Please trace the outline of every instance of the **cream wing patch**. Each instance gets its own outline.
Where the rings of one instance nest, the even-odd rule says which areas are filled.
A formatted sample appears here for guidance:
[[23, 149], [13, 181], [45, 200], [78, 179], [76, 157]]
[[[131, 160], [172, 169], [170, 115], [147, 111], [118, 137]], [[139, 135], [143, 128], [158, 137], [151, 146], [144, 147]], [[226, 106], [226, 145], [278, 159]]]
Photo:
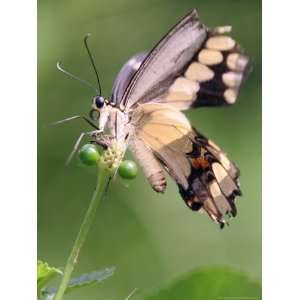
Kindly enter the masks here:
[[237, 187], [234, 181], [233, 180], [226, 171], [221, 164], [220, 164], [216, 162], [212, 164], [212, 169], [214, 173], [216, 179], [218, 183], [220, 188], [225, 196], [228, 197], [236, 190], [237, 190]]
[[175, 80], [175, 82], [171, 85], [170, 90], [170, 92], [182, 92], [187, 94], [192, 95], [198, 92], [199, 88], [199, 86], [196, 81], [190, 80], [189, 80], [183, 77], [180, 77]]
[[209, 49], [217, 50], [222, 51], [226, 51], [230, 50], [234, 47], [236, 43], [235, 42], [231, 37], [227, 36], [218, 35], [209, 38], [206, 43], [206, 47]]
[[221, 63], [223, 60], [223, 56], [221, 52], [220, 51], [205, 49], [204, 49], [200, 51], [198, 55], [198, 60], [199, 62], [208, 66], [215, 65]]
[[249, 59], [246, 55], [239, 53], [232, 53], [228, 55], [227, 60], [227, 65], [229, 68], [230, 69], [234, 71], [243, 72], [247, 66]]
[[226, 26], [219, 26], [212, 29], [213, 33], [215, 34], [222, 35], [220, 34], [230, 33], [232, 29], [232, 26], [228, 25], [224, 25]]
[[209, 185], [209, 190], [212, 197], [213, 198], [216, 205], [220, 211], [222, 215], [225, 215], [229, 210], [230, 212], [231, 208], [227, 200], [220, 189], [220, 188], [216, 181], [214, 179]]
[[191, 80], [193, 80], [201, 82], [207, 81], [213, 78], [214, 76], [214, 72], [209, 68], [205, 65], [195, 62], [193, 62], [188, 68], [185, 73], [185, 77]]
[[229, 87], [237, 87], [241, 84], [242, 80], [242, 75], [241, 73], [231, 72], [227, 72], [222, 75], [222, 79], [225, 84]]
[[197, 92], [198, 94], [200, 88], [199, 84], [195, 81], [194, 80], [190, 80], [182, 76], [176, 79], [169, 89], [167, 94], [163, 102], [166, 101], [171, 104], [172, 104], [173, 107], [176, 107], [181, 110], [187, 108], [191, 102], [193, 102], [197, 97]]
[[239, 173], [239, 171], [237, 167], [229, 160], [224, 152], [214, 143], [210, 140], [208, 140], [208, 144], [209, 144], [207, 147], [210, 152], [215, 156], [225, 169], [231, 177], [231, 178], [235, 179], [238, 177]]
[[166, 98], [167, 102], [177, 101], [181, 101], [192, 100], [196, 98], [196, 94], [199, 90], [200, 87], [199, 87], [198, 83], [192, 80], [188, 80], [187, 78], [183, 77], [178, 77], [171, 86], [169, 90], [169, 92]]
[[230, 104], [231, 104], [235, 103], [238, 95], [238, 91], [234, 89], [227, 89], [226, 91], [225, 89], [224, 96], [225, 100]]

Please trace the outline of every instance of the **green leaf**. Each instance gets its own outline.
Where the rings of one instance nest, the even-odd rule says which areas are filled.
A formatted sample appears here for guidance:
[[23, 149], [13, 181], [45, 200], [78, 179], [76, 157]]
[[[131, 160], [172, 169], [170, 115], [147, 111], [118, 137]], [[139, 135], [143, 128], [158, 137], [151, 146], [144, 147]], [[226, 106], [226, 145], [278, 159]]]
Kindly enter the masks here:
[[62, 271], [56, 268], [52, 267], [49, 266], [48, 263], [38, 260], [37, 265], [37, 281], [38, 295], [42, 289], [43, 288], [48, 284], [48, 282], [58, 275], [62, 275]]
[[[100, 283], [104, 280], [113, 275], [114, 271], [115, 271], [115, 267], [111, 267], [100, 271], [95, 271], [90, 273], [84, 274], [78, 277], [74, 278], [71, 279], [65, 292], [66, 293], [70, 292], [78, 288], [89, 286]], [[54, 298], [54, 296], [57, 291], [57, 287], [47, 288], [44, 292], [43, 290], [43, 296], [44, 294], [46, 300], [50, 300]]]
[[177, 300], [187, 299], [204, 300], [230, 300], [234, 299], [238, 300], [242, 299], [247, 300], [261, 300], [261, 284], [250, 279], [245, 274], [234, 271], [228, 268], [214, 267], [216, 268], [210, 268], [197, 270], [174, 282], [170, 285], [147, 298], [147, 300], [164, 300], [168, 299]]

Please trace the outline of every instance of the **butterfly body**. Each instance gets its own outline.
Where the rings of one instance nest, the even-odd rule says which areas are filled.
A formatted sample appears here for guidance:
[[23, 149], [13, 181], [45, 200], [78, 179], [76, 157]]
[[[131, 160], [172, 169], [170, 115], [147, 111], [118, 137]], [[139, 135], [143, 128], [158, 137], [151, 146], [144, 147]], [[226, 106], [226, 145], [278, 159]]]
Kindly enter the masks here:
[[192, 108], [204, 106], [227, 106], [235, 103], [242, 83], [245, 79], [248, 67], [248, 56], [242, 53], [239, 45], [228, 34], [231, 29], [230, 25], [210, 29], [200, 22], [197, 12], [194, 10], [175, 25], [151, 51], [137, 54], [125, 63], [114, 82], [111, 99], [100, 99], [98, 95], [93, 100], [92, 111], [97, 112], [99, 128], [93, 136], [95, 141], [103, 145], [103, 138], [107, 132], [112, 141], [116, 141], [132, 151], [153, 189], [158, 192], [164, 192], [166, 188], [165, 172], [169, 174], [178, 186], [179, 192], [187, 206], [194, 211], [206, 211], [209, 216], [222, 227], [226, 222], [224, 216], [236, 216], [235, 197], [241, 195], [239, 184], [239, 170], [235, 165], [217, 145], [194, 129], [182, 111]]

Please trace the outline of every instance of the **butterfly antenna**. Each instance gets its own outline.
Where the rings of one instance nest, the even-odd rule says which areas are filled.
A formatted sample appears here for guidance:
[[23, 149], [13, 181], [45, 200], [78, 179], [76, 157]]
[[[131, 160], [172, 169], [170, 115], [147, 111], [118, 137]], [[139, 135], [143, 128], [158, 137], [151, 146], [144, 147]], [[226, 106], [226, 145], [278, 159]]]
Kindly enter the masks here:
[[79, 115], [74, 115], [76, 116], [72, 116], [58, 121], [56, 121], [52, 123], [49, 124], [52, 125], [57, 125], [67, 122], [72, 121], [77, 119], [81, 119], [88, 123], [91, 126], [97, 130], [99, 130], [99, 127], [89, 120], [87, 117]]
[[91, 34], [86, 34], [84, 38], [84, 43], [87, 51], [93, 68], [96, 75], [99, 89], [99, 94], [101, 97], [102, 91], [100, 83], [99, 75], [97, 69], [92, 55], [87, 42], [88, 39]]
[[60, 62], [57, 62], [57, 66], [56, 64], [57, 69], [63, 73], [67, 76], [78, 81], [87, 86], [91, 88], [96, 91], [97, 94], [99, 94], [99, 93], [98, 89], [93, 86], [92, 84], [87, 81], [80, 78], [65, 70], [62, 66]]

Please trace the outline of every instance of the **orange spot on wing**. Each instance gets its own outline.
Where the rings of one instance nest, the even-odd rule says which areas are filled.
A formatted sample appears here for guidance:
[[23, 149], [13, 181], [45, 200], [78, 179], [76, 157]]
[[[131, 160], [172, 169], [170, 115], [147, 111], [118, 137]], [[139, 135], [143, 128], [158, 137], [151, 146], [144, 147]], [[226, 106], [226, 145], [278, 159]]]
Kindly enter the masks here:
[[191, 162], [193, 167], [197, 169], [202, 168], [200, 169], [205, 169], [209, 167], [209, 162], [205, 159], [202, 157], [198, 157], [194, 159], [193, 158]]

